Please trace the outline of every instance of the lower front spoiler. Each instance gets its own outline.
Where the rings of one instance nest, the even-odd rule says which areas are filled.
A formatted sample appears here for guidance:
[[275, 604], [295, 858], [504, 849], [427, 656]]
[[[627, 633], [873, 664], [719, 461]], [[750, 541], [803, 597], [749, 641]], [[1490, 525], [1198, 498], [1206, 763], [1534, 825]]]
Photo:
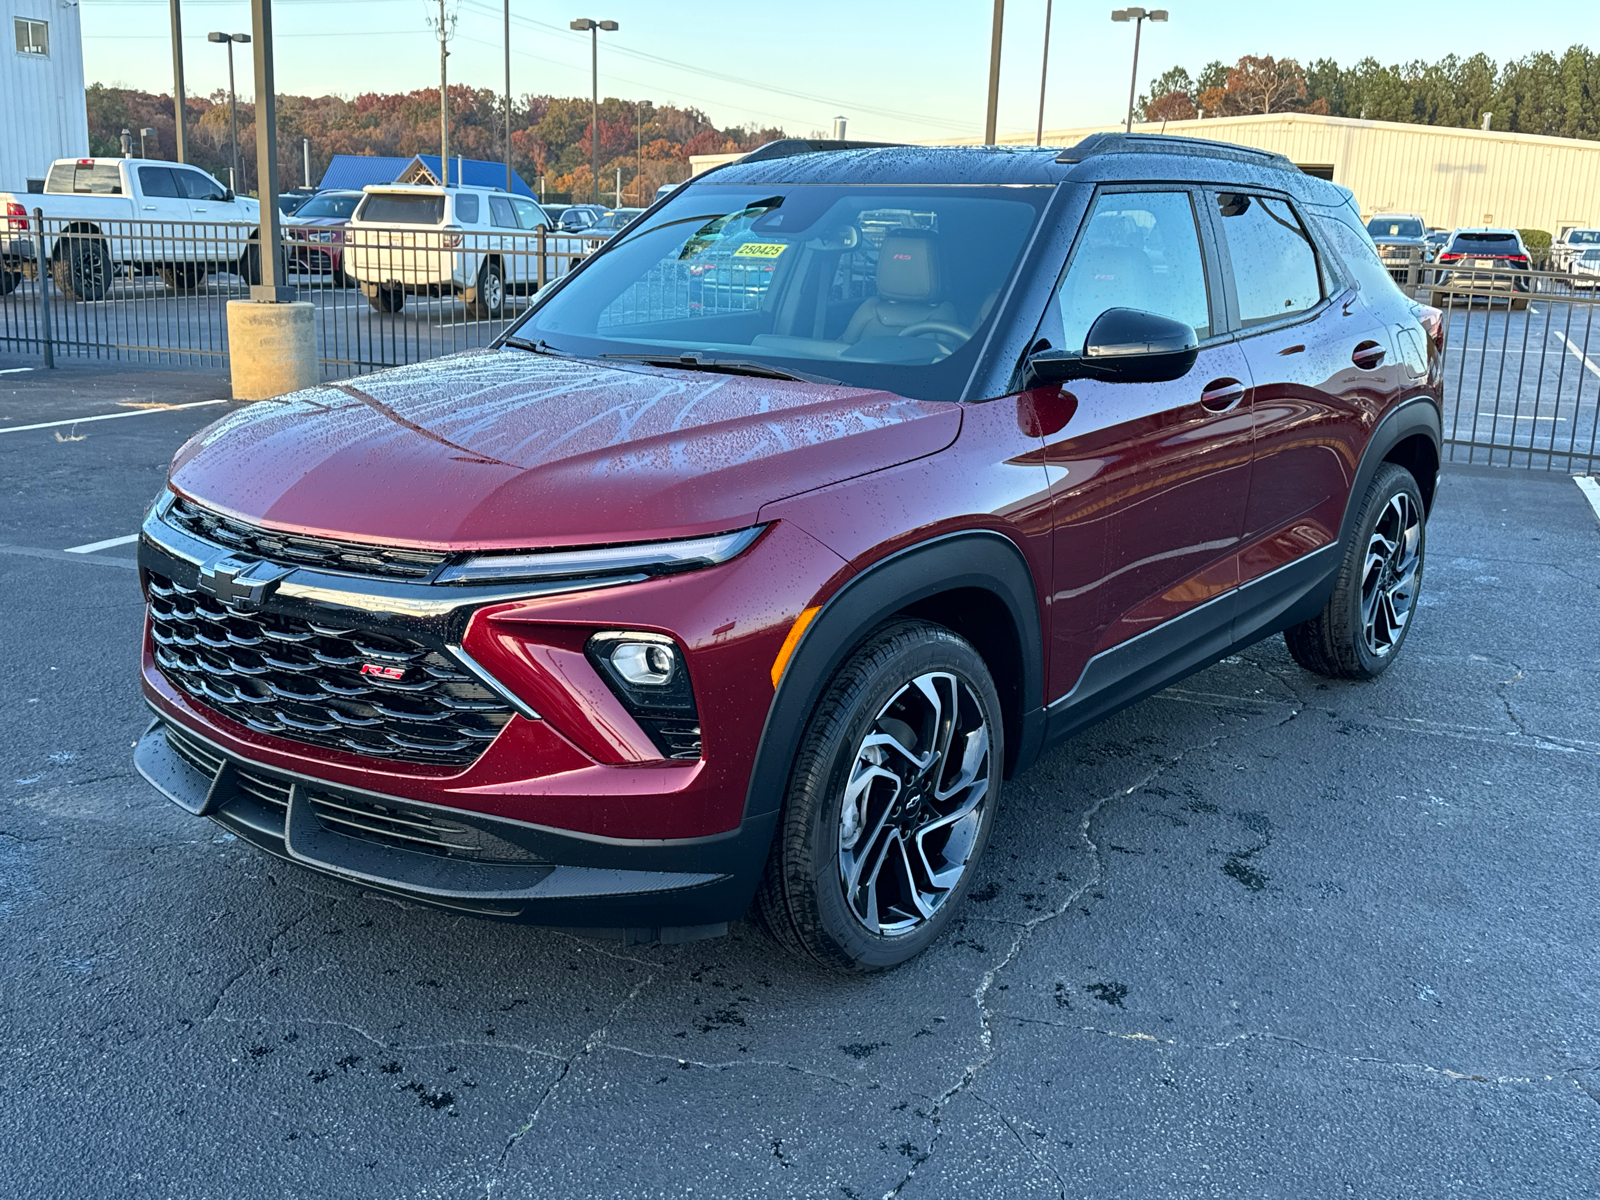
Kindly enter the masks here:
[[[497, 919], [568, 928], [633, 943], [685, 941], [719, 935], [747, 909], [770, 841], [774, 820], [748, 820], [734, 836], [708, 841], [704, 855], [694, 855], [694, 844], [670, 843], [674, 870], [594, 865], [595, 843], [587, 839], [570, 857], [588, 859], [592, 865], [563, 864], [559, 833], [484, 814], [351, 789], [280, 771], [237, 757], [199, 735], [157, 719], [136, 745], [134, 764], [147, 781], [187, 812], [211, 818], [235, 835], [286, 860], [362, 886], [437, 907]], [[617, 854], [635, 861], [649, 851], [630, 843]]]

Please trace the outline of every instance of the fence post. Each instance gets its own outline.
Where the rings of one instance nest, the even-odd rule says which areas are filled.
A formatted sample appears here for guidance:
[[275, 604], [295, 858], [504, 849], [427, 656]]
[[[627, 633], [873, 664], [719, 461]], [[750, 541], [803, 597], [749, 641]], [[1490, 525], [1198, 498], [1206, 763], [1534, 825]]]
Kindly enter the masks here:
[[53, 337], [49, 291], [50, 274], [45, 258], [42, 209], [36, 207], [34, 211], [34, 250], [39, 311], [40, 336], [46, 368], [54, 370]]
[[547, 230], [545, 225], [541, 223], [536, 228], [537, 252], [537, 265], [536, 272], [538, 289], [542, 290], [547, 284], [546, 271], [546, 246]]

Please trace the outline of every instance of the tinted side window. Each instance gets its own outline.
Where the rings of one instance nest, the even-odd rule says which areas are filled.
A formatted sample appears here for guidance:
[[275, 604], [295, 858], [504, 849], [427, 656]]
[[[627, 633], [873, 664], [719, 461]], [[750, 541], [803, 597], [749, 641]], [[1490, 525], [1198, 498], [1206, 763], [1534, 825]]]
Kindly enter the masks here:
[[182, 198], [171, 168], [143, 166], [138, 169], [140, 190], [145, 197], [171, 198]]
[[495, 227], [514, 228], [518, 226], [510, 199], [504, 196], [496, 195], [491, 195], [488, 200], [491, 222]]
[[187, 197], [193, 200], [221, 200], [224, 194], [223, 189], [211, 179], [196, 171], [174, 168], [173, 173]]
[[1313, 308], [1322, 298], [1317, 259], [1310, 240], [1292, 209], [1282, 200], [1239, 193], [1221, 193], [1217, 198], [1230, 255], [1241, 324], [1249, 327]]
[[1370, 240], [1338, 217], [1318, 215], [1316, 220], [1325, 238], [1331, 243], [1350, 274], [1363, 292], [1374, 297], [1390, 294], [1398, 290]]
[[1093, 321], [1110, 307], [1140, 309], [1192, 325], [1201, 339], [1211, 334], [1212, 326], [1204, 266], [1193, 205], [1188, 192], [1157, 192], [1153, 193], [1103, 195], [1096, 201], [1058, 294], [1064, 350], [1081, 350]]
[[479, 198], [476, 194], [468, 193], [458, 193], [455, 198], [454, 211], [454, 218], [457, 223], [468, 224], [476, 224], [479, 220], [480, 209]]

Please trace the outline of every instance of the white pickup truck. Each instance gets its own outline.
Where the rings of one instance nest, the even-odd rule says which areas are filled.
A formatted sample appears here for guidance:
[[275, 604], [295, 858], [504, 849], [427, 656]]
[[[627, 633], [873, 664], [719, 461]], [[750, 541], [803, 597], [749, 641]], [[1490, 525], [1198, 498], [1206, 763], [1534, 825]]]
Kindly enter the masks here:
[[43, 194], [0, 193], [0, 294], [11, 291], [23, 277], [37, 278], [34, 209], [43, 211], [44, 256], [56, 288], [74, 300], [102, 300], [118, 275], [159, 275], [171, 290], [182, 293], [199, 289], [209, 272], [232, 271], [254, 280], [259, 274], [258, 201], [236, 195], [204, 171], [184, 164], [133, 158], [58, 159], [49, 170]]

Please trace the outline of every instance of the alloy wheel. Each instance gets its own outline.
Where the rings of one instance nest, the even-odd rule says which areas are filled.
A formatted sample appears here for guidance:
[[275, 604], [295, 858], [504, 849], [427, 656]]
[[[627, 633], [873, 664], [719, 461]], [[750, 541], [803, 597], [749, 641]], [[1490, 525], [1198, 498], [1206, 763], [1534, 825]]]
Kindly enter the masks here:
[[1361, 612], [1366, 649], [1375, 657], [1382, 658], [1393, 652], [1402, 637], [1416, 600], [1422, 562], [1422, 517], [1411, 495], [1401, 492], [1388, 499], [1369, 540], [1362, 579]]
[[838, 878], [848, 909], [869, 932], [882, 936], [902, 936], [917, 930], [941, 908], [965, 875], [983, 824], [983, 807], [989, 792], [991, 738], [983, 708], [970, 685], [950, 672], [929, 672], [905, 684], [878, 713], [856, 751], [843, 795], [838, 828]]

